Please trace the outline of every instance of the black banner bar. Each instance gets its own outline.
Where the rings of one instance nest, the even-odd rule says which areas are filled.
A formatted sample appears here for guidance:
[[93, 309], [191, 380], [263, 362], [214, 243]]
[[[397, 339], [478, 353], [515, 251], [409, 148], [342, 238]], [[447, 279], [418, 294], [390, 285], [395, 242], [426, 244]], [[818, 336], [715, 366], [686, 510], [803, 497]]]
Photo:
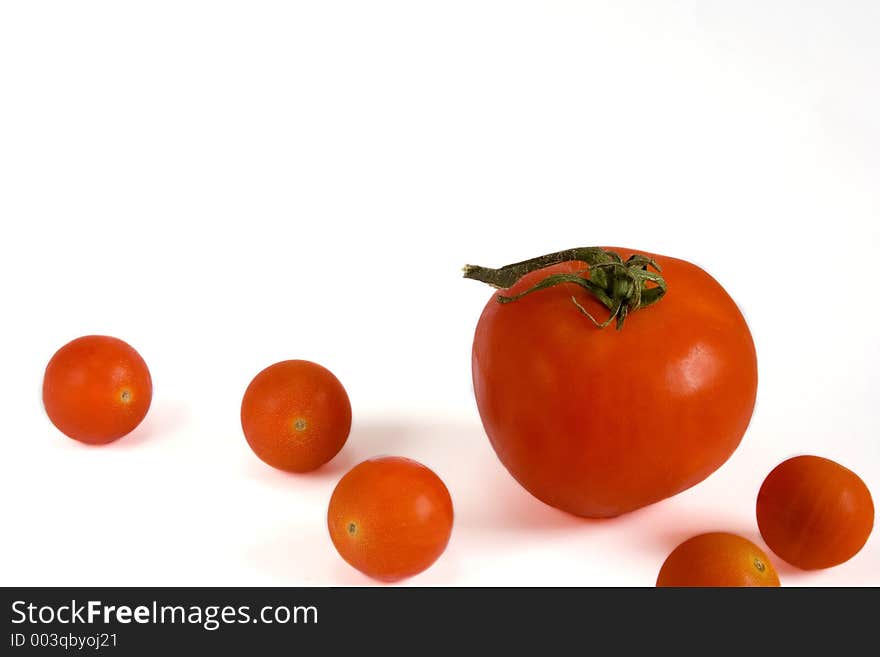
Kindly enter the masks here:
[[498, 650], [536, 648], [553, 655], [566, 645], [588, 655], [610, 642], [621, 648], [684, 648], [708, 639], [719, 647], [759, 645], [768, 638], [785, 639], [787, 649], [800, 644], [815, 650], [826, 640], [829, 647], [851, 644], [862, 633], [872, 631], [878, 603], [877, 589], [682, 589], [410, 588], [376, 587], [362, 588], [2, 588], [5, 625], [1, 654], [134, 655], [219, 650], [226, 654], [313, 651], [323, 654], [413, 653], [471, 649], [475, 641]]

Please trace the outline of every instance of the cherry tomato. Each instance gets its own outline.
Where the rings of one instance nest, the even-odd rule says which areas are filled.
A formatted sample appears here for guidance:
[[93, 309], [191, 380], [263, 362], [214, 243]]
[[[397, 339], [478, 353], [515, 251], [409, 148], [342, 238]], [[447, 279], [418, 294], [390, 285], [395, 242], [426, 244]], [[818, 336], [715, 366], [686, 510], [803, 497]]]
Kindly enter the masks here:
[[453, 506], [447, 487], [435, 473], [420, 463], [401, 457], [382, 457], [366, 461], [353, 468], [338, 483], [332, 495], [328, 510], [328, 528], [333, 543], [345, 561], [368, 576], [385, 581], [394, 581], [414, 575], [428, 568], [443, 553], [450, 538], [453, 522]]
[[241, 404], [241, 423], [247, 442], [258, 457], [271, 466], [290, 472], [304, 472], [314, 470], [329, 461], [341, 450], [349, 435], [352, 417], [350, 402], [344, 387], [330, 371], [318, 364], [303, 360], [288, 360], [271, 365], [256, 375], [247, 388]]
[[[668, 292], [653, 304], [616, 315], [626, 324], [598, 328], [585, 313], [600, 321], [610, 314], [582, 285], [565, 281], [511, 300], [552, 275], [575, 275], [593, 281], [583, 261], [561, 262], [526, 274], [501, 293], [508, 301], [501, 304], [495, 295], [489, 300], [476, 327], [472, 355], [473, 384], [482, 424], [501, 462], [521, 485], [549, 505], [585, 517], [612, 517], [661, 500], [701, 482], [724, 463], [739, 444], [752, 416], [757, 386], [756, 352], [748, 326], [734, 301], [712, 277], [693, 263], [647, 253], [661, 268]], [[499, 270], [467, 267], [465, 276], [491, 283]], [[616, 249], [624, 263], [632, 251]], [[620, 285], [630, 286], [628, 275], [620, 274]], [[648, 270], [636, 266], [637, 276]]]
[[54, 354], [47, 366], [44, 377], [42, 394], [44, 407], [50, 419], [57, 428], [71, 438], [89, 444], [106, 444], [129, 433], [140, 424], [150, 407], [152, 396], [152, 381], [147, 365], [135, 349], [123, 341], [113, 337], [92, 335], [78, 338], [65, 345]]
[[819, 569], [838, 565], [853, 557], [865, 544], [873, 528], [874, 509], [871, 495], [866, 485], [854, 472], [831, 460], [815, 456], [803, 455], [786, 460], [771, 471], [760, 488], [756, 505], [757, 521], [763, 538], [772, 551], [789, 563], [803, 569]]
[[657, 587], [780, 587], [779, 578], [772, 564], [761, 549], [746, 539], [733, 534], [716, 532], [703, 534], [688, 539], [675, 548], [662, 565], [657, 581]]

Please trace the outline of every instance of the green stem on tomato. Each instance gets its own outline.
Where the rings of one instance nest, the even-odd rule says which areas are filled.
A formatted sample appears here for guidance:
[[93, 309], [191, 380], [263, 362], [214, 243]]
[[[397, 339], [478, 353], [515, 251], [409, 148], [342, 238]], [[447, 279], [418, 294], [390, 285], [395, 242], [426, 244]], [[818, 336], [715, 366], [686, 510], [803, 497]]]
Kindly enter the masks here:
[[464, 266], [464, 277], [486, 283], [498, 289], [508, 289], [527, 274], [562, 262], [583, 262], [588, 268], [582, 272], [551, 274], [523, 292], [512, 296], [498, 295], [497, 300], [500, 304], [513, 302], [529, 294], [565, 283], [570, 283], [578, 285], [605, 306], [610, 312], [609, 318], [601, 322], [592, 316], [575, 297], [571, 298], [576, 308], [591, 320], [596, 327], [603, 328], [616, 319], [616, 329], [621, 330], [629, 313], [656, 303], [665, 295], [667, 288], [665, 280], [660, 273], [660, 266], [652, 259], [642, 254], [634, 254], [624, 261], [618, 253], [598, 247], [584, 247], [565, 250], [541, 256], [495, 269], [471, 265]]

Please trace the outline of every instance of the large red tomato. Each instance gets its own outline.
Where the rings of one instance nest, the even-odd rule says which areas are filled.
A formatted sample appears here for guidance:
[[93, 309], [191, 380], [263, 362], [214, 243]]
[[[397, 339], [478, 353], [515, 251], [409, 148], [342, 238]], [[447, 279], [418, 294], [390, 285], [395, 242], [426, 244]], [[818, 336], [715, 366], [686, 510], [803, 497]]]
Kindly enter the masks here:
[[[629, 249], [585, 249], [559, 253], [495, 270], [468, 266], [465, 275], [507, 290], [487, 303], [476, 329], [472, 355], [473, 384], [483, 426], [500, 460], [517, 480], [536, 497], [555, 507], [585, 517], [612, 517], [656, 502], [697, 484], [723, 464], [739, 444], [752, 415], [757, 387], [756, 353], [749, 329], [737, 306], [720, 284], [694, 263], [652, 254], [634, 257]], [[597, 322], [610, 317], [617, 321], [602, 329]]]

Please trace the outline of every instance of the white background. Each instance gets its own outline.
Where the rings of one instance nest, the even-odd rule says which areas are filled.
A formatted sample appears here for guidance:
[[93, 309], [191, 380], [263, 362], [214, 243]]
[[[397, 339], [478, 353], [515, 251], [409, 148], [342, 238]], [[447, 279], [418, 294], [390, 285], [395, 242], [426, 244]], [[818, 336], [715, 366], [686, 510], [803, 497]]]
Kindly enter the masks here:
[[[0, 347], [0, 523], [0, 582], [9, 585], [338, 585], [370, 583], [336, 555], [325, 529], [326, 504], [335, 482], [352, 464], [381, 453], [420, 459], [447, 481], [456, 506], [456, 525], [447, 553], [411, 585], [653, 585], [661, 562], [678, 541], [706, 530], [728, 530], [760, 542], [754, 518], [755, 494], [767, 471], [789, 455], [815, 452], [855, 469], [877, 495], [880, 490], [877, 267], [880, 260], [880, 10], [874, 2], [693, 2], [459, 1], [153, 2], [4, 2], [0, 7], [0, 286], [4, 319]], [[465, 261], [497, 266], [562, 247], [618, 244], [689, 259], [710, 271], [742, 306], [759, 351], [759, 400], [751, 427], [733, 458], [704, 483], [670, 500], [608, 522], [572, 518], [533, 499], [507, 475], [483, 434], [470, 387], [471, 334], [490, 289], [459, 277]], [[291, 476], [262, 465], [245, 444], [238, 418], [241, 395], [253, 374], [274, 361], [306, 357], [332, 369], [348, 389], [356, 418], [349, 443], [335, 460], [314, 475]], [[115, 335], [132, 343], [149, 363], [155, 383], [153, 409], [135, 433], [105, 448], [88, 448], [64, 437], [50, 425], [39, 402], [43, 368], [58, 346], [88, 332]], [[784, 585], [880, 585], [880, 531], [851, 562], [823, 572], [801, 573], [774, 558]]]

